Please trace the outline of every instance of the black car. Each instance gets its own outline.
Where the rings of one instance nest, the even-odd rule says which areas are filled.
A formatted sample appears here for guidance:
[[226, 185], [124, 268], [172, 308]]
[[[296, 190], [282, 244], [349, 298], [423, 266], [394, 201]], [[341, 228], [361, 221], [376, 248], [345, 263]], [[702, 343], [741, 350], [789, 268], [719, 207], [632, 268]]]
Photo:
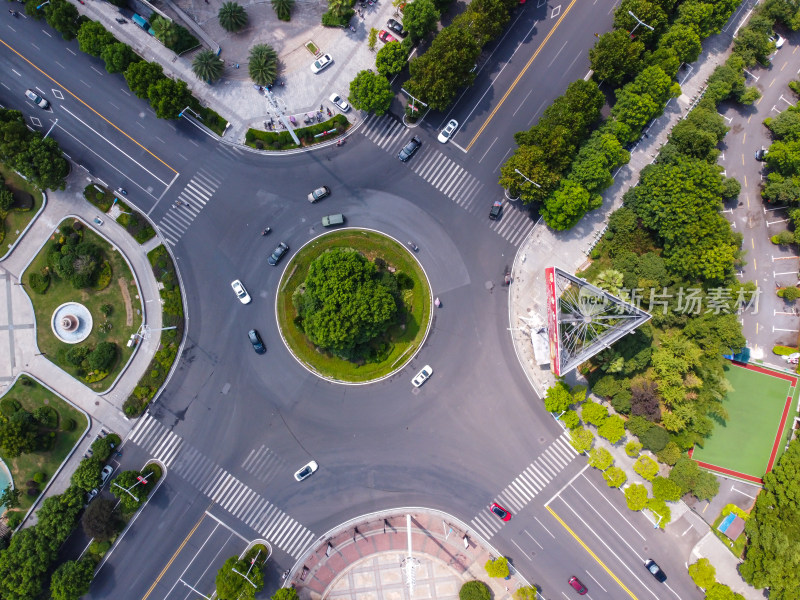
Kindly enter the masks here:
[[502, 208], [502, 201], [494, 201], [492, 206], [490, 210], [489, 217], [492, 220], [496, 220], [500, 215]]
[[656, 562], [649, 558], [644, 564], [647, 569], [654, 577], [658, 581], [662, 583], [666, 581], [667, 577], [666, 575]]
[[289, 248], [287, 244], [280, 242], [271, 255], [268, 259], [268, 263], [273, 266], [277, 265], [285, 254], [288, 252]]
[[404, 31], [402, 24], [394, 19], [389, 19], [386, 24], [387, 28], [401, 37], [405, 37], [408, 33]]
[[761, 148], [755, 151], [755, 159], [758, 161], [765, 161], [768, 153], [768, 150]]
[[264, 354], [266, 351], [266, 347], [262, 339], [257, 330], [253, 329], [248, 332], [248, 337], [256, 353], [260, 354]]
[[421, 145], [421, 140], [415, 135], [401, 150], [398, 155], [398, 157], [402, 162], [406, 162], [417, 152]]

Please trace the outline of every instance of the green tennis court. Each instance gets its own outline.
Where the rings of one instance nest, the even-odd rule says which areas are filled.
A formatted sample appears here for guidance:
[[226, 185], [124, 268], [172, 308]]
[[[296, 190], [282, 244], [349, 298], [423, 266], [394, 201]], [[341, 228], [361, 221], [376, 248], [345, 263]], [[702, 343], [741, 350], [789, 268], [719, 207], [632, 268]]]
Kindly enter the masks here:
[[764, 474], [771, 469], [784, 446], [783, 430], [797, 391], [797, 376], [771, 370], [760, 366], [729, 363], [726, 367], [726, 377], [733, 388], [723, 403], [730, 417], [725, 423], [717, 422], [710, 438], [705, 441], [704, 447], [695, 447], [691, 456], [709, 470], [759, 483]]

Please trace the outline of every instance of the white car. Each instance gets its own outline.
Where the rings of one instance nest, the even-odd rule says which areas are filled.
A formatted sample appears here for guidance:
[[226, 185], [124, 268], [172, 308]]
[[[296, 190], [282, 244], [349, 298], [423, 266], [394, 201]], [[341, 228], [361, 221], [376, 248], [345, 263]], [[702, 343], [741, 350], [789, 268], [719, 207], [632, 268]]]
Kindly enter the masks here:
[[25, 96], [35, 104], [43, 109], [49, 109], [50, 105], [49, 101], [43, 98], [30, 89], [25, 90]]
[[780, 49], [784, 44], [786, 40], [779, 34], [773, 34], [775, 35], [769, 37], [769, 41], [773, 42], [775, 45], [776, 49]]
[[343, 112], [348, 112], [350, 109], [350, 105], [342, 98], [338, 94], [332, 93], [329, 99], [333, 104]]
[[324, 54], [311, 64], [311, 69], [312, 73], [319, 73], [330, 65], [333, 61], [332, 57], [328, 54]]
[[231, 286], [234, 292], [242, 304], [248, 304], [251, 302], [251, 298], [243, 285], [239, 279], [232, 281]]
[[310, 476], [312, 474], [318, 469], [318, 465], [316, 461], [312, 460], [306, 465], [294, 474], [294, 478], [299, 482]]
[[113, 467], [109, 465], [105, 465], [101, 472], [101, 483], [100, 487], [102, 488], [105, 484], [113, 472]]
[[431, 365], [425, 365], [421, 370], [412, 380], [413, 386], [419, 388], [430, 377], [433, 371]]
[[438, 141], [441, 143], [447, 143], [458, 126], [458, 122], [452, 118], [443, 129], [438, 136]]

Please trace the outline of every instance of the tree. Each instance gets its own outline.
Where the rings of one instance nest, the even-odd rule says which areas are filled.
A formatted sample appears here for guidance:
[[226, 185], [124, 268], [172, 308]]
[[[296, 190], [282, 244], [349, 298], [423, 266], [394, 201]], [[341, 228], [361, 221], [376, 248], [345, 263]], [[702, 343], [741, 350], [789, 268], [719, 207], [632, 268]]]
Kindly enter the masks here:
[[9, 600], [27, 600], [31, 598], [38, 598], [42, 592], [42, 580], [46, 572], [55, 556], [42, 541], [36, 527], [24, 529], [13, 535], [9, 547], [4, 551], [0, 553], [0, 597]]
[[78, 33], [79, 17], [80, 16], [75, 6], [65, 0], [51, 0], [49, 4], [45, 7], [45, 17], [48, 24], [61, 34], [63, 39], [68, 40], [74, 39]]
[[116, 531], [118, 520], [114, 510], [114, 502], [101, 497], [99, 497], [90, 502], [82, 517], [82, 524], [84, 531], [88, 537], [100, 541], [105, 541], [110, 539]]
[[507, 558], [503, 556], [501, 556], [495, 559], [489, 559], [485, 564], [485, 569], [489, 577], [498, 578], [504, 578], [509, 575], [510, 571]]
[[655, 382], [644, 377], [638, 377], [633, 380], [631, 384], [631, 414], [645, 417], [652, 421], [658, 421], [661, 415], [660, 404], [660, 400], [657, 391], [657, 386]]
[[113, 442], [109, 438], [112, 436], [104, 436], [96, 439], [91, 446], [92, 456], [98, 459], [99, 461], [104, 462], [110, 457], [114, 449], [112, 446]]
[[4, 507], [6, 509], [12, 509], [19, 506], [19, 497], [21, 493], [20, 489], [15, 489], [10, 482], [0, 494], [0, 507]]
[[581, 423], [580, 417], [579, 417], [577, 412], [573, 410], [568, 410], [559, 418], [562, 422], [567, 428], [571, 430], [577, 428]]
[[140, 60], [133, 50], [129, 45], [119, 42], [105, 46], [101, 52], [101, 57], [104, 61], [107, 72], [112, 73], [117, 73], [124, 72], [134, 62]]
[[625, 31], [617, 29], [610, 32], [604, 33], [589, 51], [590, 65], [594, 72], [594, 77], [599, 81], [606, 81], [613, 86], [617, 86], [639, 70], [641, 62], [641, 56], [646, 46], [640, 41], [634, 39]]
[[684, 63], [691, 63], [697, 60], [702, 49], [700, 38], [692, 27], [685, 25], [675, 24], [663, 35], [659, 41], [659, 47], [672, 49], [680, 61]]
[[594, 448], [590, 451], [588, 464], [593, 467], [603, 471], [609, 468], [613, 464], [614, 460], [610, 452], [604, 448]]
[[289, 21], [291, 17], [291, 12], [294, 5], [294, 0], [271, 0], [272, 7], [276, 14], [279, 20], [285, 21]]
[[314, 344], [343, 356], [353, 355], [357, 347], [381, 335], [395, 320], [397, 313], [397, 303], [389, 288], [381, 281], [374, 263], [369, 261], [356, 251], [334, 250], [322, 254], [311, 263], [305, 283], [305, 290], [302, 296], [296, 296], [297, 308], [302, 321], [303, 331]]
[[598, 428], [598, 435], [606, 439], [613, 444], [616, 444], [625, 434], [625, 422], [619, 415], [610, 415]]
[[707, 558], [702, 558], [697, 561], [688, 567], [688, 573], [696, 585], [702, 589], [709, 590], [716, 582], [715, 569]]
[[289, 588], [280, 588], [271, 596], [271, 600], [299, 600], [298, 594], [295, 588], [291, 587]]
[[374, 51], [377, 42], [378, 30], [373, 27], [369, 30], [367, 43], [368, 47], [371, 51]]
[[421, 39], [431, 32], [435, 30], [440, 17], [440, 13], [436, 8], [433, 0], [417, 0], [407, 4], [403, 14], [403, 27], [408, 33], [413, 42]]
[[679, 500], [683, 494], [681, 488], [675, 482], [668, 478], [657, 476], [652, 479], [652, 489], [654, 498], [673, 502]]
[[221, 26], [226, 30], [230, 32], [237, 32], [246, 26], [248, 22], [248, 16], [246, 10], [238, 2], [229, 1], [223, 3], [218, 12], [218, 19]]
[[394, 96], [388, 80], [383, 76], [366, 70], [359, 72], [350, 84], [350, 92], [348, 99], [355, 109], [367, 111], [372, 111], [379, 116], [384, 114], [388, 109]]
[[475, 580], [467, 582], [462, 585], [459, 591], [459, 600], [491, 600], [492, 595], [487, 585], [480, 581]]
[[86, 21], [80, 27], [77, 34], [78, 45], [81, 51], [96, 57], [100, 57], [104, 48], [116, 42], [115, 38], [101, 23], [94, 21]]
[[601, 425], [609, 416], [608, 409], [601, 404], [592, 401], [588, 401], [582, 406], [581, 413], [582, 419], [586, 422], [597, 426]]
[[662, 450], [657, 453], [658, 459], [662, 462], [668, 465], [673, 466], [681, 456], [682, 452], [679, 446], [674, 442], [670, 441]]
[[627, 505], [630, 510], [637, 511], [644, 509], [647, 505], [648, 494], [646, 488], [640, 484], [632, 484], [624, 490]]
[[124, 513], [133, 513], [143, 505], [147, 497], [153, 486], [151, 482], [153, 478], [148, 478], [148, 484], [139, 483], [137, 478], [142, 474], [136, 471], [123, 471], [114, 479], [109, 487], [109, 491], [120, 500], [120, 505]]
[[100, 342], [88, 356], [87, 360], [90, 368], [95, 371], [106, 371], [111, 367], [117, 358], [118, 348], [113, 342]]
[[20, 410], [13, 414], [9, 420], [0, 429], [0, 445], [5, 456], [9, 458], [15, 458], [22, 454], [29, 453], [36, 449], [37, 433], [36, 425], [32, 416], [28, 411]]
[[[500, 186], [506, 189], [514, 188], [525, 205], [537, 201], [544, 201], [550, 191], [554, 190], [558, 185], [561, 179], [559, 174], [551, 168], [550, 156], [539, 145], [521, 145], [508, 160], [501, 166]], [[519, 173], [525, 174], [523, 178]]]
[[[234, 556], [229, 558], [219, 570], [215, 579], [217, 595], [220, 600], [252, 600], [257, 592], [261, 591], [264, 585], [262, 568], [258, 565], [253, 565], [252, 570], [249, 561]], [[248, 577], [253, 585], [249, 583], [240, 575], [234, 572], [234, 569], [240, 573], [245, 573], [250, 569]]]
[[536, 586], [524, 586], [516, 589], [513, 596], [515, 600], [538, 600], [538, 590]]
[[148, 91], [150, 87], [159, 81], [165, 79], [161, 65], [153, 62], [142, 61], [133, 63], [126, 69], [124, 76], [129, 87], [134, 94], [140, 98], [148, 98]]
[[76, 486], [71, 486], [61, 494], [46, 498], [37, 514], [38, 521], [36, 528], [41, 541], [54, 556], [75, 527], [80, 512], [83, 508], [85, 496], [84, 491]]
[[578, 453], [584, 453], [590, 450], [593, 444], [594, 436], [588, 429], [582, 428], [577, 428], [570, 431], [570, 443]]
[[640, 440], [645, 448], [655, 453], [657, 453], [664, 449], [669, 441], [669, 434], [663, 427], [653, 426], [646, 431], [640, 438]]
[[[646, 44], [657, 38], [662, 34], [668, 23], [668, 17], [662, 8], [657, 4], [642, 0], [623, 0], [615, 11], [614, 18], [614, 28], [628, 32], [632, 32], [636, 28], [636, 36]], [[653, 29], [642, 27], [637, 27], [638, 21], [629, 14], [633, 12], [638, 19], [648, 24]]]
[[636, 461], [633, 466], [634, 471], [646, 480], [650, 481], [657, 475], [659, 470], [658, 463], [646, 455], [641, 455]]
[[73, 473], [71, 479], [71, 484], [77, 486], [87, 492], [99, 486], [101, 482], [101, 478], [102, 464], [97, 457], [92, 456], [88, 458], [83, 458], [76, 469]]
[[272, 47], [266, 44], [259, 44], [252, 47], [250, 51], [248, 68], [250, 76], [253, 80], [255, 84], [263, 86], [271, 85], [277, 76], [278, 60], [278, 55]]
[[[745, 600], [743, 595], [733, 592], [726, 584], [716, 583], [706, 592], [705, 600]], [[772, 592], [770, 590], [770, 598], [773, 598]]]
[[164, 44], [168, 48], [172, 47], [179, 39], [180, 33], [176, 24], [171, 20], [169, 20], [160, 16], [157, 16], [151, 19], [151, 26], [155, 33], [155, 37]]
[[568, 179], [562, 181], [558, 189], [546, 200], [541, 212], [542, 216], [547, 224], [552, 228], [559, 231], [568, 230], [578, 223], [583, 216], [590, 210], [598, 208], [602, 205], [602, 198], [599, 194], [593, 196], [582, 186], [574, 181]]
[[378, 52], [376, 58], [376, 67], [379, 73], [387, 77], [390, 77], [400, 72], [406, 66], [408, 53], [404, 45], [399, 42], [396, 41], [385, 44]]
[[624, 470], [619, 467], [611, 467], [602, 474], [608, 486], [614, 488], [618, 488], [625, 484], [627, 480], [627, 476]]
[[569, 386], [562, 381], [558, 381], [555, 385], [547, 389], [544, 402], [545, 409], [553, 413], [561, 413], [567, 410], [573, 402], [573, 398]]
[[719, 488], [719, 482], [711, 473], [701, 470], [697, 462], [687, 457], [681, 457], [676, 463], [669, 473], [669, 478], [681, 488], [682, 493], [690, 492], [696, 497], [701, 500], [709, 499], [715, 496]]
[[646, 507], [653, 513], [656, 518], [656, 526], [663, 529], [671, 520], [671, 510], [667, 505], [665, 501], [655, 498], [651, 498], [647, 500]]
[[93, 578], [94, 572], [94, 562], [89, 558], [85, 558], [79, 561], [67, 561], [61, 564], [54, 572], [51, 579], [50, 590], [52, 600], [78, 600], [89, 591], [90, 584]]
[[192, 69], [195, 75], [200, 79], [210, 83], [219, 79], [222, 75], [224, 67], [224, 61], [214, 52], [210, 50], [201, 50], [195, 57], [192, 63]]
[[58, 144], [52, 137], [44, 138], [41, 133], [36, 132], [29, 138], [27, 147], [13, 159], [13, 165], [19, 173], [31, 180], [39, 187], [45, 189], [64, 189], [65, 181], [69, 171], [69, 167]]
[[627, 443], [625, 447], [625, 451], [628, 456], [632, 458], [637, 458], [642, 448], [642, 444], [634, 440], [632, 440]]
[[185, 81], [174, 81], [167, 78], [163, 78], [152, 84], [148, 89], [148, 98], [151, 105], [154, 109], [158, 118], [167, 119], [177, 119], [181, 110], [190, 104], [192, 97], [187, 85]]

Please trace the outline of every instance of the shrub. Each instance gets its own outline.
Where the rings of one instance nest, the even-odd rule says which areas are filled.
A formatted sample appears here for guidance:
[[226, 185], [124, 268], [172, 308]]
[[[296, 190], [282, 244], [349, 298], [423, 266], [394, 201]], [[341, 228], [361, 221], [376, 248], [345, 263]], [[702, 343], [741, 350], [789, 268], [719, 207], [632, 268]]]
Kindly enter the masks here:
[[39, 484], [43, 483], [47, 480], [47, 476], [46, 473], [42, 472], [36, 472], [33, 476], [33, 481], [34, 481]]
[[459, 600], [491, 600], [491, 594], [489, 588], [481, 581], [474, 580], [464, 583], [459, 591]]
[[113, 309], [114, 309], [113, 305], [106, 303], [108, 304], [103, 304], [100, 309], [101, 312], [104, 316], [109, 317], [112, 313], [113, 315]]
[[38, 294], [45, 294], [50, 282], [50, 277], [48, 273], [40, 274], [42, 273], [31, 272], [28, 277], [28, 282], [31, 289]]
[[76, 421], [72, 418], [67, 418], [62, 420], [61, 426], [63, 431], [69, 432], [70, 431], [74, 431], [77, 425]]
[[7, 524], [10, 529], [15, 529], [21, 524], [23, 517], [23, 513], [14, 511], [7, 518]]
[[624, 420], [619, 415], [610, 415], [598, 428], [598, 435], [608, 440], [613, 444], [616, 444], [625, 434]]
[[97, 276], [96, 281], [94, 288], [99, 291], [104, 289], [110, 284], [112, 277], [112, 270], [109, 261], [104, 261], [101, 266], [99, 272]]
[[625, 449], [626, 454], [630, 457], [634, 458], [638, 457], [639, 453], [640, 453], [642, 448], [642, 444], [634, 440], [631, 440], [626, 444]]
[[591, 401], [586, 401], [581, 410], [581, 415], [584, 421], [599, 427], [608, 417], [608, 411], [606, 407], [598, 403]]
[[653, 426], [641, 436], [639, 436], [640, 440], [645, 448], [650, 450], [655, 453], [662, 451], [670, 440], [668, 432], [660, 426]]
[[716, 570], [707, 558], [702, 558], [688, 567], [688, 573], [697, 586], [705, 590], [709, 590], [716, 582]]
[[646, 507], [648, 498], [647, 490], [642, 484], [632, 484], [625, 489], [624, 494], [625, 492], [626, 503], [629, 509], [635, 511], [640, 511]]
[[137, 417], [143, 412], [145, 405], [140, 398], [136, 397], [135, 395], [131, 395], [124, 401], [123, 406], [123, 410], [124, 414], [128, 417]]
[[21, 409], [21, 405], [16, 399], [10, 398], [3, 398], [0, 401], [0, 412], [3, 416], [7, 417], [11, 417], [15, 413]]
[[800, 351], [798, 348], [778, 345], [775, 345], [772, 350], [774, 354], [783, 356], [792, 354]]
[[800, 289], [793, 286], [791, 287], [784, 288], [777, 293], [785, 300], [789, 302], [793, 302], [799, 298], [800, 298]]
[[90, 368], [96, 371], [103, 371], [109, 369], [116, 359], [118, 349], [115, 343], [109, 342], [100, 342], [88, 356], [87, 360]]
[[646, 455], [641, 455], [633, 465], [634, 471], [647, 480], [650, 481], [658, 474], [659, 468], [658, 463]]
[[657, 453], [657, 456], [660, 461], [670, 466], [674, 465], [682, 455], [682, 452], [680, 448], [674, 441], [670, 441], [662, 450]]
[[507, 558], [502, 556], [495, 559], [489, 559], [485, 564], [485, 569], [488, 575], [494, 578], [504, 578], [509, 575], [510, 571]]
[[155, 237], [156, 233], [154, 229], [148, 224], [143, 227], [136, 232], [134, 238], [139, 244], [143, 244], [154, 237]]
[[579, 417], [577, 413], [573, 410], [568, 410], [560, 418], [562, 422], [567, 428], [571, 430], [576, 428], [580, 426], [581, 422]]
[[44, 427], [50, 429], [55, 429], [58, 425], [58, 414], [56, 410], [48, 406], [41, 406], [35, 410], [33, 414], [35, 419]]

